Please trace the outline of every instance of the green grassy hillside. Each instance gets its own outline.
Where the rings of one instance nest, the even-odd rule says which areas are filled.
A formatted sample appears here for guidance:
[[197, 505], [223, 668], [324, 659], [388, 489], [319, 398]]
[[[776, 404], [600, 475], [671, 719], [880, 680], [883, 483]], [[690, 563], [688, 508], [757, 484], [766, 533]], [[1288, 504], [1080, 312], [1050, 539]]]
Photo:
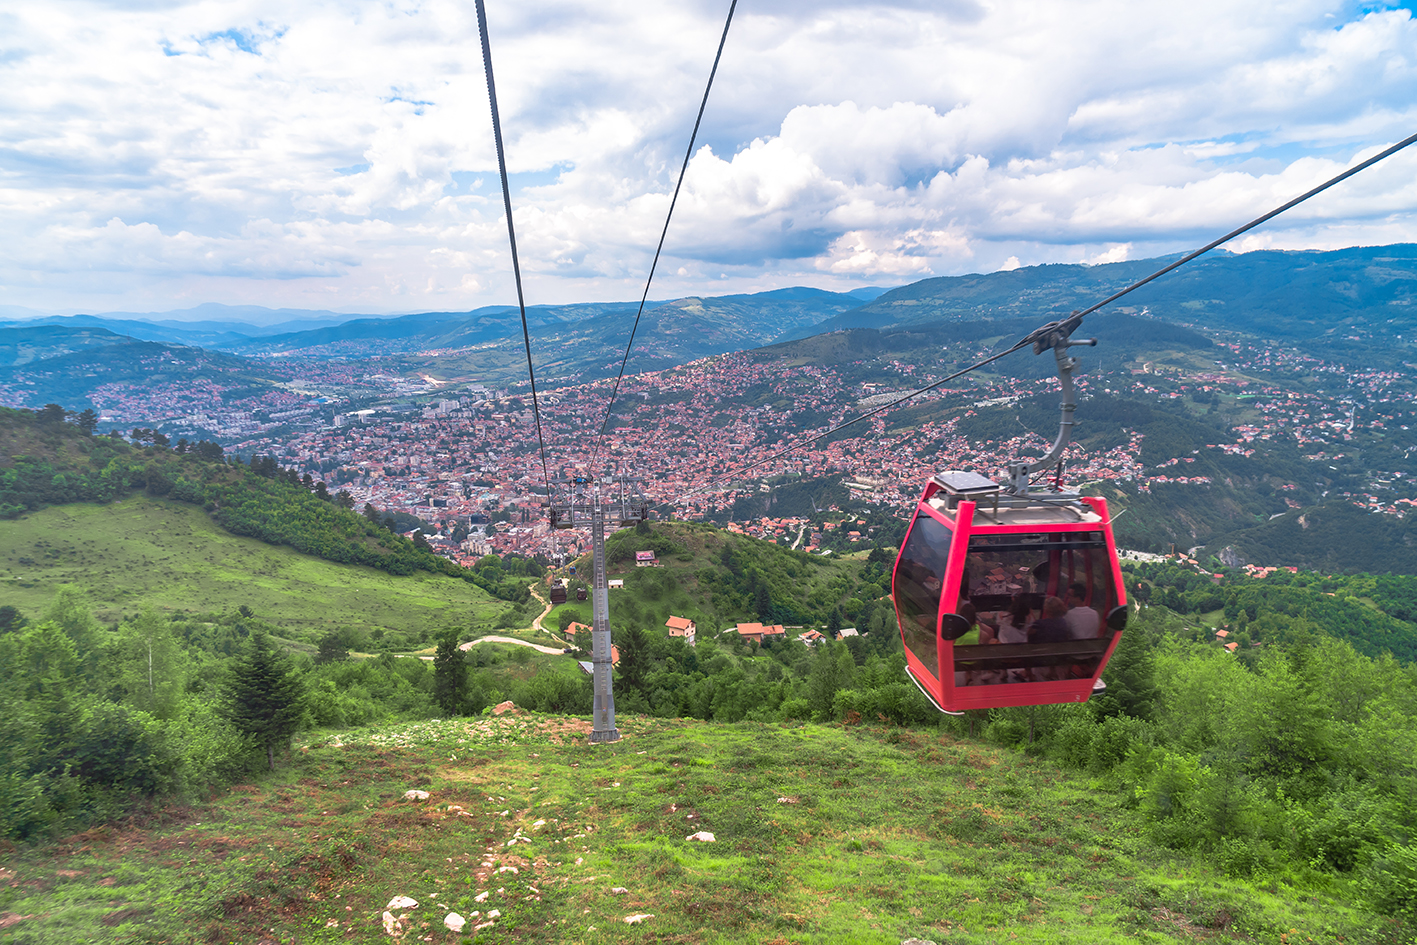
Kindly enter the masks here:
[[31, 615], [42, 613], [61, 586], [76, 589], [101, 621], [109, 622], [151, 606], [162, 611], [231, 612], [246, 605], [260, 618], [292, 631], [304, 631], [311, 637], [340, 626], [414, 631], [487, 623], [508, 606], [467, 581], [424, 571], [401, 577], [363, 566], [336, 564], [223, 530], [200, 507], [139, 496], [104, 505], [80, 503], [47, 508], [15, 520], [0, 520], [0, 601]]
[[283, 469], [270, 457], [253, 457], [249, 467], [237, 458], [225, 463], [221, 447], [205, 441], [194, 445], [182, 439], [169, 450], [166, 438], [149, 430], [141, 435], [154, 445], [139, 449], [118, 437], [94, 437], [81, 416], [70, 419], [57, 404], [36, 413], [0, 408], [0, 519], [11, 519], [43, 508], [82, 502], [105, 503], [133, 495], [135, 491], [199, 506], [229, 533], [252, 537], [338, 563], [368, 565], [398, 576], [426, 572], [460, 577], [503, 599], [524, 603], [527, 591], [520, 582], [493, 583], [486, 575], [463, 569], [392, 530], [402, 523], [397, 515], [385, 517], [367, 505], [362, 515], [354, 512], [349, 494], [329, 495], [323, 482], [315, 485], [308, 475], [303, 481], [293, 469]]
[[[409, 896], [417, 905], [387, 910], [399, 938], [440, 943], [670, 942], [894, 945], [911, 936], [952, 944], [1118, 942], [1379, 943], [1404, 941], [1401, 925], [1364, 912], [1344, 882], [1319, 889], [1303, 875], [1231, 878], [1146, 840], [1141, 817], [1089, 779], [1068, 776], [1050, 764], [932, 732], [808, 725], [718, 724], [623, 718], [620, 742], [590, 748], [585, 719], [526, 715], [362, 730], [302, 747], [282, 773], [198, 806], [155, 810], [145, 822], [97, 830], [7, 857], [0, 873], [0, 911], [7, 935], [34, 945], [78, 942], [388, 942], [384, 914], [394, 896]], [[468, 921], [460, 935], [447, 930], [444, 920], [453, 911]], [[686, 839], [701, 830], [713, 834], [713, 843]], [[404, 799], [410, 788], [429, 792], [426, 799]]]
[[[671, 613], [697, 621], [701, 633], [748, 621], [810, 626], [823, 625], [834, 607], [856, 619], [866, 608], [866, 603], [884, 595], [890, 581], [881, 568], [861, 560], [813, 555], [704, 524], [679, 522], [655, 522], [645, 532], [629, 528], [616, 533], [607, 543], [608, 576], [625, 580], [624, 588], [610, 593], [611, 617], [615, 626], [661, 627]], [[590, 621], [590, 601], [576, 603], [573, 598], [542, 621], [547, 628], [557, 628], [562, 611], [570, 611], [581, 623]], [[635, 552], [654, 551], [660, 567], [636, 568]], [[587, 581], [591, 572], [589, 555], [577, 561], [578, 577]]]

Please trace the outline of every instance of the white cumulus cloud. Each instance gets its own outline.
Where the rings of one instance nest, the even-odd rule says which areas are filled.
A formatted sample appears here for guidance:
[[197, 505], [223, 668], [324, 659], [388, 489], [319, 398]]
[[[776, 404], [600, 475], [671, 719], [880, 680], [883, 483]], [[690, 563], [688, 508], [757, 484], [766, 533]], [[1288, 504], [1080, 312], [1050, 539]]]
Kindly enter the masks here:
[[[835, 288], [1058, 261], [1100, 262], [1192, 248], [1301, 192], [1417, 128], [1417, 23], [1406, 9], [1358, 9], [1336, 0], [1138, 4], [1114, 0], [791, 4], [777, 0], [739, 7], [666, 242], [655, 297], [812, 285]], [[0, 304], [52, 311], [170, 308], [206, 301], [378, 311], [471, 307], [511, 298], [510, 261], [474, 8], [451, 0], [399, 5], [363, 0], [177, 0], [147, 4], [11, 0], [0, 20], [0, 220]], [[728, 4], [528, 1], [487, 10], [522, 261], [531, 302], [637, 297], [661, 231]], [[1412, 240], [1417, 229], [1417, 157], [1398, 156], [1249, 235], [1233, 249], [1318, 247]]]

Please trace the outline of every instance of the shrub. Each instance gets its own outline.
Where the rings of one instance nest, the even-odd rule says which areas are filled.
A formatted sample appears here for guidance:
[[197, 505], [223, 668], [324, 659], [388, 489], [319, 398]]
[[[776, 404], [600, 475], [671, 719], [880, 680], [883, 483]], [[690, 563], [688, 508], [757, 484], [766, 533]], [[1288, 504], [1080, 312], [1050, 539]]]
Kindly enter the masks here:
[[811, 719], [812, 711], [810, 703], [805, 698], [793, 698], [785, 701], [781, 707], [782, 718], [786, 721], [807, 721]]
[[1409, 845], [1392, 845], [1372, 861], [1361, 880], [1361, 887], [1374, 908], [1380, 912], [1417, 921], [1417, 849]]
[[562, 714], [590, 714], [593, 707], [593, 692], [589, 677], [565, 675], [546, 669], [519, 686], [512, 697], [516, 705], [533, 711]]
[[1220, 840], [1216, 846], [1215, 857], [1218, 864], [1228, 876], [1236, 878], [1249, 878], [1269, 872], [1275, 867], [1276, 855], [1274, 850], [1264, 839], [1228, 837]]
[[1135, 748], [1153, 745], [1155, 738], [1154, 731], [1151, 725], [1141, 719], [1128, 716], [1112, 716], [1094, 727], [1090, 748], [1091, 756], [1088, 765], [1089, 770], [1101, 772], [1109, 771], [1121, 765]]

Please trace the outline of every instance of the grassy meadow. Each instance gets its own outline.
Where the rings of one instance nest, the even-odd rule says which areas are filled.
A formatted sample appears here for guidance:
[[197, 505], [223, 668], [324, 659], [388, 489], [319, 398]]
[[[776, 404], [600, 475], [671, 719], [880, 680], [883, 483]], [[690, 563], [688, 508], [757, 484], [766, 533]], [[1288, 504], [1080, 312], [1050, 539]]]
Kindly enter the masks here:
[[310, 639], [336, 627], [377, 627], [414, 633], [449, 626], [489, 626], [510, 606], [463, 580], [424, 572], [402, 577], [366, 567], [332, 563], [285, 548], [226, 532], [197, 507], [139, 496], [105, 505], [79, 503], [48, 508], [0, 523], [0, 600], [31, 616], [42, 613], [61, 586], [78, 590], [97, 618], [108, 623], [151, 606], [161, 612], [232, 612], [244, 604], [263, 620]]
[[[943, 943], [1247, 942], [1279, 945], [1402, 942], [1396, 926], [1360, 911], [1349, 889], [1300, 878], [1230, 879], [1148, 840], [1139, 815], [1098, 782], [1065, 774], [1045, 761], [932, 732], [818, 725], [717, 724], [621, 716], [621, 741], [591, 747], [586, 719], [518, 714], [350, 731], [307, 742], [268, 780], [240, 785], [205, 804], [152, 810], [145, 817], [36, 848], [10, 849], [0, 861], [0, 935], [35, 945], [78, 942], [290, 942], [583, 943], [640, 942], [894, 945], [911, 936]], [[394, 939], [385, 928], [384, 912], [395, 895], [412, 897], [418, 905], [390, 910]], [[444, 927], [450, 911], [468, 920], [461, 934]], [[700, 830], [714, 834], [714, 843], [686, 839]], [[428, 799], [404, 799], [409, 789], [428, 791]]]

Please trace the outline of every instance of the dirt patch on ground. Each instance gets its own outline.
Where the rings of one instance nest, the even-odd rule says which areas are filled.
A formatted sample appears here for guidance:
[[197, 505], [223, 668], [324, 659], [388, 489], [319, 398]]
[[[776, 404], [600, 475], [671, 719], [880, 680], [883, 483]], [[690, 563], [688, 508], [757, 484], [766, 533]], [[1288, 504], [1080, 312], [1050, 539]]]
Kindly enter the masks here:
[[107, 914], [99, 918], [99, 923], [109, 928], [115, 926], [144, 917], [153, 911], [149, 908], [139, 908], [135, 907], [120, 910]]
[[548, 719], [541, 722], [538, 727], [549, 736], [553, 743], [560, 743], [574, 737], [588, 738], [593, 729], [593, 724], [590, 720], [565, 718], [567, 719]]

